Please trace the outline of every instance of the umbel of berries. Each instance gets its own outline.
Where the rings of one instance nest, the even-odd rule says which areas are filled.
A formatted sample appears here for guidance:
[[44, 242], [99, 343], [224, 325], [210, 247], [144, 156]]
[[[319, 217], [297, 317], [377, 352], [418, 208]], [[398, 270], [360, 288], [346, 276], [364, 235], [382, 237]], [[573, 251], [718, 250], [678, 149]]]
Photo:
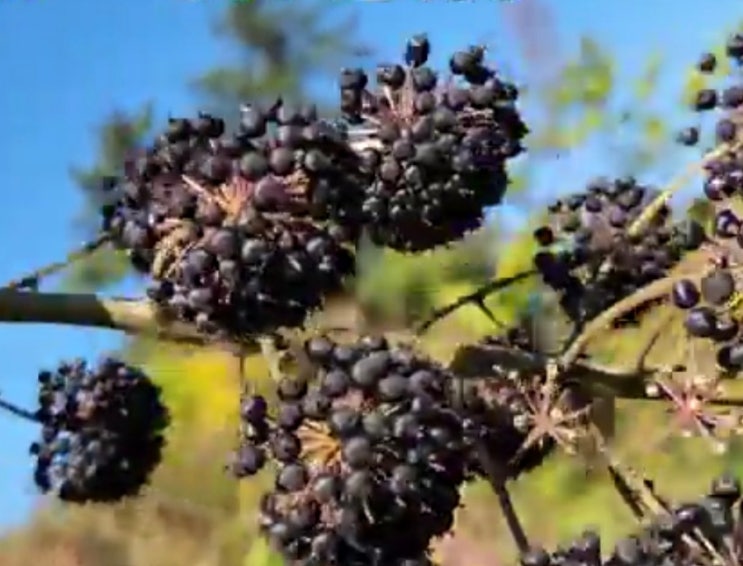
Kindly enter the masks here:
[[261, 508], [260, 526], [264, 533], [293, 565], [335, 564], [355, 566], [428, 564], [426, 553], [432, 538], [449, 532], [459, 500], [459, 488], [466, 478], [469, 447], [464, 422], [447, 401], [447, 387], [452, 378], [444, 369], [403, 347], [390, 347], [384, 339], [367, 337], [353, 344], [337, 344], [326, 338], [313, 338], [306, 343], [306, 379], [285, 377], [278, 385], [279, 405], [274, 415], [268, 416], [264, 399], [253, 397], [243, 400], [244, 443], [236, 459], [236, 471], [243, 476], [256, 472], [269, 457], [278, 463], [274, 490], [265, 496]]
[[[685, 311], [684, 327], [688, 335], [695, 338], [709, 340], [717, 345], [717, 362], [720, 367], [729, 371], [740, 371], [743, 367], [743, 342], [740, 335], [740, 327], [736, 312], [738, 308], [736, 304], [738, 293], [736, 280], [725, 259], [715, 258], [713, 265], [697, 284], [689, 279], [681, 279], [675, 283], [672, 293], [672, 301], [676, 307]], [[734, 306], [733, 313], [728, 306]]]
[[192, 120], [174, 119], [152, 145], [126, 163], [124, 177], [113, 184], [113, 202], [104, 208], [104, 226], [118, 246], [128, 251], [135, 267], [155, 279], [149, 296], [178, 318], [197, 323], [203, 331], [242, 334], [302, 324], [308, 311], [319, 307], [327, 294], [338, 289], [345, 277], [354, 271], [353, 255], [346, 245], [353, 240], [354, 212], [361, 190], [347, 171], [358, 171], [355, 157], [337, 130], [318, 120], [314, 108], [295, 108], [279, 102], [268, 110], [246, 106], [238, 133], [226, 135], [223, 120], [203, 114]]
[[[580, 319], [591, 318], [643, 286], [662, 277], [679, 262], [684, 252], [697, 249], [707, 240], [703, 227], [692, 220], [676, 223], [672, 223], [670, 207], [663, 206], [637, 235], [628, 235], [629, 229], [655, 199], [658, 192], [630, 177], [611, 180], [600, 178], [591, 182], [585, 192], [573, 194], [550, 205], [550, 223], [536, 230], [534, 236], [543, 249], [535, 255], [534, 262], [546, 284], [561, 293], [561, 305], [569, 316]], [[632, 312], [620, 322], [631, 322], [639, 312]]]
[[484, 63], [484, 52], [481, 48], [455, 53], [450, 62], [453, 79], [445, 83], [427, 63], [431, 45], [426, 37], [418, 36], [408, 42], [404, 64], [380, 65], [376, 72], [376, 93], [368, 88], [369, 79], [362, 69], [344, 70], [340, 78], [341, 110], [346, 118], [366, 140], [357, 142], [362, 162], [361, 170], [368, 178], [363, 203], [363, 219], [374, 243], [399, 250], [412, 252], [424, 250], [454, 241], [481, 225], [485, 207], [500, 204], [508, 183], [505, 161], [523, 151], [521, 142], [527, 131], [515, 106], [518, 91]]
[[[542, 548], [533, 548], [521, 556], [521, 566], [553, 566], [571, 564], [586, 566], [619, 566], [664, 565], [702, 566], [712, 564], [738, 565], [743, 555], [743, 546], [740, 502], [741, 494], [740, 482], [732, 475], [726, 474], [715, 479], [707, 495], [699, 500], [670, 508], [668, 513], [656, 518], [638, 533], [620, 540], [612, 549], [602, 549], [601, 540], [597, 533], [590, 530], [551, 554]], [[602, 550], [606, 552], [606, 556], [602, 558]]]
[[160, 400], [160, 389], [140, 371], [119, 361], [107, 358], [96, 369], [88, 369], [85, 362], [63, 363], [53, 372], [43, 371], [39, 373], [39, 404], [37, 418], [42, 427], [40, 440], [32, 445], [32, 452], [36, 457], [34, 481], [42, 493], [52, 492], [68, 502], [111, 502], [139, 493], [160, 461], [164, 442], [163, 433], [169, 419], [167, 410]]

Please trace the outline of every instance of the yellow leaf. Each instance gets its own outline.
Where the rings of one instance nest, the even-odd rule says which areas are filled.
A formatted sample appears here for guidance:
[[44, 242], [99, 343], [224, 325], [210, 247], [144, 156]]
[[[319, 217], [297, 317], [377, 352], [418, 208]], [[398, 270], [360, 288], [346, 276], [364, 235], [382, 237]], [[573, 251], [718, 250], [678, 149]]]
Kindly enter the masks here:
[[725, 45], [721, 44], [711, 51], [715, 56], [717, 61], [717, 65], [713, 74], [716, 78], [728, 76], [731, 72], [732, 68], [730, 60], [727, 56], [726, 52]]
[[692, 103], [698, 91], [707, 87], [709, 78], [695, 68], [688, 72], [684, 85], [682, 95], [682, 100], [684, 105], [688, 105]]

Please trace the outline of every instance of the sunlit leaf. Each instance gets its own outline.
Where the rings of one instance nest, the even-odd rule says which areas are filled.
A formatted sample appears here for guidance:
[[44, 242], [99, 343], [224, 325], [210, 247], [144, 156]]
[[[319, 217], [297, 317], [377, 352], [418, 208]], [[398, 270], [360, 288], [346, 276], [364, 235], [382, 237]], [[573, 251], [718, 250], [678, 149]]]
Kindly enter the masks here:
[[698, 91], [707, 87], [709, 81], [708, 77], [695, 68], [687, 72], [687, 73], [682, 92], [682, 104], [689, 106], [693, 101]]

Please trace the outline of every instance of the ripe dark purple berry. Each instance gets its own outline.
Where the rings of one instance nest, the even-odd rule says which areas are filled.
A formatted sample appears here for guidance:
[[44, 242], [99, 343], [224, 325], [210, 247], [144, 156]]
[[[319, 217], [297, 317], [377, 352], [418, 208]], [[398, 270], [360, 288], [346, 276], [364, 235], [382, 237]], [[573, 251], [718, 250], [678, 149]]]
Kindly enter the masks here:
[[725, 269], [717, 269], [704, 277], [701, 281], [701, 293], [704, 300], [713, 305], [719, 306], [725, 304], [732, 297], [735, 292], [735, 281], [730, 271]]
[[690, 146], [695, 145], [699, 142], [699, 128], [688, 127], [690, 128], [685, 128], [678, 133], [676, 137], [676, 141], [682, 145]]
[[306, 351], [311, 360], [318, 363], [323, 363], [329, 359], [333, 350], [333, 345], [331, 341], [325, 337], [314, 337], [308, 341], [306, 347]]
[[709, 307], [695, 307], [687, 313], [685, 321], [685, 327], [689, 334], [695, 337], [702, 338], [710, 338], [714, 336], [716, 325], [716, 315]]
[[717, 91], [710, 89], [702, 89], [697, 94], [693, 104], [695, 110], [700, 111], [708, 111], [714, 109], [718, 103], [718, 98]]
[[676, 283], [673, 288], [672, 297], [673, 303], [678, 307], [684, 309], [688, 309], [697, 305], [700, 299], [700, 294], [695, 284], [691, 280], [685, 279]]
[[232, 467], [234, 475], [238, 478], [248, 477], [254, 475], [262, 469], [266, 461], [265, 453], [259, 447], [248, 444], [241, 447], [235, 456], [235, 460]]
[[422, 34], [413, 37], [407, 42], [404, 59], [407, 64], [416, 67], [420, 66], [426, 63], [430, 54], [430, 44], [426, 35]]
[[737, 336], [739, 332], [739, 324], [735, 319], [728, 317], [721, 317], [717, 319], [716, 324], [714, 339], [717, 342], [726, 342], [731, 340]]
[[721, 106], [727, 109], [736, 109], [743, 105], [743, 85], [733, 85], [723, 91], [721, 102]]
[[717, 64], [716, 56], [712, 53], [704, 53], [700, 58], [697, 64], [697, 68], [704, 73], [710, 73], [714, 72]]
[[735, 140], [737, 131], [735, 123], [728, 119], [722, 119], [717, 123], [715, 131], [717, 140], [720, 143], [729, 143]]
[[343, 446], [343, 458], [353, 469], [361, 469], [366, 467], [372, 462], [373, 452], [371, 444], [367, 438], [363, 436], [360, 436], [349, 439]]
[[551, 228], [547, 226], [543, 226], [534, 231], [534, 236], [538, 243], [542, 246], [549, 246], [553, 244], [555, 240], [554, 232]]
[[292, 463], [284, 466], [280, 471], [277, 477], [277, 487], [288, 492], [295, 492], [300, 490], [307, 484], [307, 473], [305, 469], [301, 464], [296, 463]]
[[733, 344], [722, 346], [717, 353], [717, 363], [723, 368], [727, 370], [733, 370], [740, 371], [743, 367], [743, 343], [737, 342]]
[[732, 504], [738, 501], [741, 497], [741, 483], [735, 476], [729, 473], [726, 473], [714, 479], [711, 486], [710, 493], [712, 496], [721, 498]]
[[261, 396], [252, 396], [242, 400], [241, 405], [241, 418], [251, 424], [259, 424], [265, 421], [267, 415], [268, 407], [266, 400]]
[[731, 238], [735, 237], [740, 233], [741, 223], [738, 217], [731, 211], [727, 209], [724, 209], [717, 214], [715, 220], [715, 231], [716, 235], [722, 238]]

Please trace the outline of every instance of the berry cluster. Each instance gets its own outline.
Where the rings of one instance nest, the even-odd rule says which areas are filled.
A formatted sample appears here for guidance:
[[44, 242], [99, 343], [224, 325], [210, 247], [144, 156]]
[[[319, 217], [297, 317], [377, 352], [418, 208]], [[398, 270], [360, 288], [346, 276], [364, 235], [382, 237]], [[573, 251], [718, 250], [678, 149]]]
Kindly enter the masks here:
[[[407, 43], [406, 66], [384, 65], [376, 72], [381, 93], [371, 94], [363, 70], [344, 70], [340, 80], [343, 112], [352, 124], [351, 132], [319, 119], [314, 106], [293, 106], [280, 100], [270, 107], [244, 106], [236, 134], [227, 134], [224, 120], [202, 112], [194, 119], [173, 119], [150, 147], [145, 148], [126, 162], [122, 177], [105, 181], [113, 199], [103, 208], [103, 229], [118, 247], [127, 250], [136, 269], [153, 277], [149, 297], [177, 318], [196, 324], [202, 332], [244, 335], [297, 326], [354, 272], [354, 246], [365, 229], [375, 243], [401, 250], [421, 251], [456, 240], [482, 223], [485, 206], [499, 204], [508, 184], [505, 161], [521, 152], [526, 129], [515, 106], [518, 91], [483, 63], [483, 49], [475, 48], [453, 55], [450, 64], [453, 74], [464, 77], [465, 86], [438, 87], [437, 75], [425, 65], [431, 48], [426, 38], [420, 35]], [[358, 127], [365, 121], [372, 129]]]
[[310, 339], [305, 347], [310, 379], [284, 378], [277, 387], [280, 403], [274, 417], [269, 419], [264, 399], [250, 396], [242, 403], [246, 442], [241, 448], [234, 463], [239, 476], [257, 472], [266, 459], [266, 449], [279, 464], [275, 490], [264, 498], [260, 526], [287, 558], [298, 564], [401, 565], [426, 564], [425, 556], [432, 538], [449, 532], [459, 500], [458, 487], [466, 480], [467, 424], [447, 404], [447, 385], [451, 378], [444, 369], [414, 355], [408, 348], [390, 348], [384, 339], [368, 337], [352, 345], [337, 344], [325, 338]]
[[[731, 237], [730, 232], [732, 226], [729, 219], [720, 206], [737, 192], [743, 191], [743, 171], [740, 164], [740, 156], [737, 150], [740, 142], [741, 109], [743, 105], [743, 84], [736, 83], [720, 91], [713, 88], [703, 88], [696, 93], [692, 105], [694, 110], [703, 114], [716, 110], [722, 110], [722, 116], [717, 121], [714, 128], [715, 140], [719, 147], [725, 143], [730, 150], [705, 163], [707, 177], [704, 186], [704, 194], [724, 216], [718, 218], [715, 230], [722, 237]], [[726, 54], [734, 63], [741, 64], [741, 45], [743, 45], [743, 36], [735, 34], [727, 41]], [[679, 132], [677, 139], [681, 144], [689, 146], [697, 145], [700, 140], [700, 131], [698, 127], [689, 127]], [[716, 56], [710, 53], [704, 53], [696, 66], [703, 75], [715, 72], [718, 62]]]
[[83, 361], [61, 364], [54, 372], [44, 371], [39, 373], [39, 408], [35, 416], [42, 426], [41, 439], [31, 446], [37, 460], [34, 476], [35, 483], [42, 492], [54, 492], [63, 500], [73, 502], [112, 502], [138, 493], [160, 461], [164, 429], [168, 422], [168, 413], [160, 399], [160, 389], [138, 370], [112, 359], [106, 359], [94, 370], [88, 369]]
[[[279, 463], [275, 489], [263, 501], [261, 527], [287, 557], [299, 564], [419, 564], [411, 560], [423, 560], [432, 538], [449, 531], [459, 499], [459, 487], [470, 477], [492, 473], [482, 461], [482, 450], [497, 467], [503, 481], [538, 466], [554, 446], [552, 438], [523, 446], [534, 422], [529, 411], [534, 405], [532, 395], [540, 386], [535, 381], [499, 374], [490, 379], [464, 380], [404, 346], [392, 347], [382, 338], [368, 336], [353, 344], [340, 344], [323, 337], [306, 341], [302, 355], [303, 377], [283, 378], [278, 387], [279, 406], [273, 416], [264, 397], [245, 395], [242, 404], [242, 443], [233, 462], [233, 470], [238, 477], [251, 476], [263, 468], [269, 458]], [[551, 406], [565, 408], [560, 401]]]
[[[714, 158], [706, 160], [703, 194], [714, 215], [710, 236], [710, 256], [705, 270], [700, 279], [682, 279], [675, 284], [672, 294], [672, 301], [675, 306], [686, 311], [685, 328], [690, 336], [711, 341], [718, 345], [717, 362], [723, 370], [736, 371], [743, 369], [743, 348], [739, 328], [739, 299], [738, 276], [743, 256], [743, 221], [733, 208], [733, 203], [743, 192], [743, 155], [740, 150], [740, 113], [743, 106], [743, 84], [733, 84], [720, 93], [714, 89], [702, 89], [695, 98], [694, 107], [700, 113], [718, 108], [724, 112], [715, 125], [717, 147]], [[739, 64], [743, 55], [743, 35], [734, 35], [727, 43], [727, 55]], [[703, 54], [698, 64], [699, 72], [712, 73], [718, 64], [715, 55]], [[680, 142], [693, 146], [700, 138], [697, 128], [688, 128], [680, 133]]]
[[[499, 465], [507, 478], [514, 479], [542, 464], [558, 445], [569, 450], [574, 449], [574, 440], [584, 429], [590, 408], [590, 396], [586, 396], [576, 383], [551, 380], [556, 375], [529, 369], [508, 371], [498, 365], [506, 349], [534, 353], [532, 340], [525, 326], [517, 326], [500, 335], [487, 336], [480, 343], [462, 348], [449, 366], [457, 379], [452, 384], [450, 397], [455, 408], [465, 419], [478, 424], [477, 432], [488, 457]], [[489, 475], [479, 458], [471, 457], [471, 469], [477, 476]]]
[[689, 335], [697, 338], [710, 340], [719, 345], [716, 362], [726, 370], [743, 370], [743, 344], [740, 339], [739, 324], [737, 319], [726, 307], [736, 294], [736, 281], [727, 264], [723, 262], [714, 262], [698, 284], [690, 279], [682, 279], [675, 284], [672, 295], [674, 305], [687, 311], [685, 319], [685, 327]]
[[636, 236], [628, 234], [628, 227], [643, 213], [658, 193], [638, 183], [632, 178], [613, 180], [597, 179], [588, 186], [587, 191], [558, 201], [549, 207], [552, 223], [538, 228], [533, 235], [544, 249], [535, 255], [534, 262], [546, 284], [560, 293], [560, 303], [565, 312], [574, 320], [589, 320], [614, 303], [654, 280], [661, 278], [680, 260], [683, 253], [696, 249], [706, 240], [702, 225], [692, 221], [675, 224], [670, 223], [670, 209], [664, 205], [652, 218], [646, 227]]
[[743, 556], [743, 546], [740, 502], [742, 489], [737, 479], [728, 474], [714, 480], [708, 495], [697, 502], [678, 506], [655, 520], [638, 534], [621, 540], [607, 558], [603, 558], [600, 537], [596, 532], [587, 531], [579, 538], [554, 553], [549, 553], [543, 549], [535, 548], [521, 556], [521, 566], [555, 566], [559, 565], [602, 566], [700, 566], [710, 564], [739, 564]]
[[450, 69], [455, 76], [463, 78], [462, 84], [442, 83], [434, 70], [426, 65], [431, 45], [425, 36], [417, 36], [408, 42], [405, 54], [405, 66], [398, 64], [380, 65], [376, 71], [377, 93], [368, 89], [369, 76], [361, 69], [345, 69], [340, 77], [341, 109], [350, 124], [368, 126], [375, 140], [360, 151], [363, 172], [368, 176], [363, 201], [363, 218], [372, 239], [377, 244], [404, 251], [420, 251], [453, 241], [481, 225], [485, 207], [500, 203], [508, 184], [505, 161], [523, 151], [521, 142], [527, 131], [515, 106], [518, 93], [515, 86], [499, 78], [497, 72], [484, 64], [484, 49], [477, 47], [455, 53], [450, 59]]
[[356, 208], [348, 202], [361, 192], [353, 178], [356, 159], [338, 130], [319, 120], [313, 107], [295, 108], [279, 102], [267, 110], [246, 106], [238, 133], [228, 136], [223, 120], [202, 113], [195, 119], [173, 119], [154, 144], [127, 162], [123, 178], [113, 182], [114, 202], [104, 208], [104, 229], [112, 235], [115, 243], [128, 251], [136, 268], [154, 277], [150, 297], [182, 319], [197, 323], [202, 330], [238, 334], [301, 324], [309, 310], [319, 308], [325, 295], [335, 290], [354, 269], [353, 253], [344, 246], [355, 236], [345, 228], [356, 225], [350, 216]]

